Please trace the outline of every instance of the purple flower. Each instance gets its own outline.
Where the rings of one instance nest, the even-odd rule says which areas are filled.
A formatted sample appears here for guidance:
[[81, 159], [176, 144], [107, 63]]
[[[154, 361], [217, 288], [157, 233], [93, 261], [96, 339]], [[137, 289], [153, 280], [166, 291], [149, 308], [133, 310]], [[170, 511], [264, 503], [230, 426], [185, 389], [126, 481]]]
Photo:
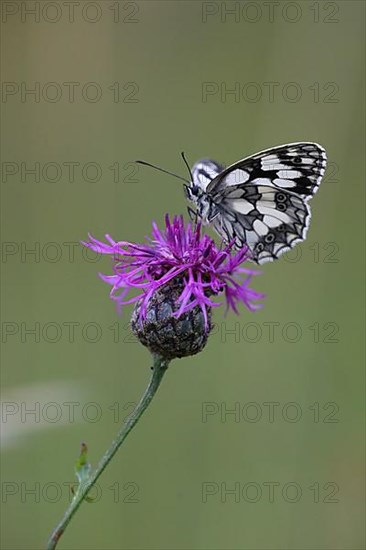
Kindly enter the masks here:
[[[162, 232], [154, 221], [152, 235], [146, 238], [147, 244], [136, 244], [123, 241], [115, 242], [109, 235], [105, 236], [109, 244], [98, 241], [89, 234], [89, 241], [82, 244], [99, 253], [111, 255], [114, 261], [114, 275], [99, 275], [103, 280], [112, 286], [110, 297], [120, 306], [141, 300], [140, 317], [145, 318], [147, 305], [155, 291], [174, 279], [182, 280], [182, 291], [178, 299], [180, 306], [174, 316], [179, 317], [196, 306], [200, 306], [207, 324], [207, 307], [216, 307], [222, 304], [213, 301], [212, 296], [224, 293], [228, 309], [238, 313], [237, 305], [241, 301], [251, 311], [258, 309], [262, 305], [254, 303], [265, 296], [248, 287], [252, 278], [258, 272], [240, 266], [243, 262], [250, 258], [248, 248], [244, 247], [235, 253], [232, 251], [233, 243], [219, 249], [210, 237], [202, 234], [200, 223], [193, 227], [191, 223], [185, 224], [182, 216], [175, 216], [172, 223], [167, 214], [165, 219], [166, 227]], [[138, 295], [128, 299], [125, 298], [132, 288], [140, 291]]]

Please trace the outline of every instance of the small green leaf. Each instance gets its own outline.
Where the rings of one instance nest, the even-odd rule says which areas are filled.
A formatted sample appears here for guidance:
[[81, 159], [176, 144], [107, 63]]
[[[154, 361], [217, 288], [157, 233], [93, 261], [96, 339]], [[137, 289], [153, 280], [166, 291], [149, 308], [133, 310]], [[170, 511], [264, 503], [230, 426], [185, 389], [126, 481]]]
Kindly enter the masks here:
[[87, 446], [83, 441], [81, 444], [81, 451], [78, 459], [75, 465], [75, 472], [78, 479], [80, 485], [84, 483], [89, 480], [90, 476], [91, 466], [87, 459]]

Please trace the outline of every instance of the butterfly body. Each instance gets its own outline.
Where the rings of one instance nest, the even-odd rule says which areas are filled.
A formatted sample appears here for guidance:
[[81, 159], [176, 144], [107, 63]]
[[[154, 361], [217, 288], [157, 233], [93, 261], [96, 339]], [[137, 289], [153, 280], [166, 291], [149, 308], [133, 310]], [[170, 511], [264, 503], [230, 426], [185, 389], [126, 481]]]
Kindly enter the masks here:
[[192, 183], [185, 186], [186, 197], [196, 205], [196, 214], [204, 224], [211, 224], [225, 243], [233, 242], [236, 248], [249, 247], [253, 261], [261, 264], [275, 259], [301, 241], [305, 239], [311, 216], [308, 202], [317, 190], [325, 171], [326, 163], [326, 152], [320, 145], [308, 142], [302, 142], [275, 147], [246, 158], [226, 168], [211, 160], [205, 159], [196, 163], [192, 170]]

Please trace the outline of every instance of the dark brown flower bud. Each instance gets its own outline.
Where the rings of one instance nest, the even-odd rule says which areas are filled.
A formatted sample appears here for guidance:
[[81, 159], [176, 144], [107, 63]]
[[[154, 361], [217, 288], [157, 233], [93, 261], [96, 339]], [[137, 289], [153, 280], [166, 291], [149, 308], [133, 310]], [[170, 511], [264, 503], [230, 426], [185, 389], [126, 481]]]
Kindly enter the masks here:
[[132, 331], [143, 345], [147, 347], [152, 353], [157, 354], [167, 359], [180, 358], [196, 354], [203, 350], [207, 342], [209, 334], [212, 328], [211, 317], [211, 308], [207, 306], [207, 324], [206, 326], [202, 308], [198, 305], [191, 310], [184, 312], [178, 319], [174, 315], [180, 308], [179, 298], [183, 289], [183, 283], [173, 280], [155, 292], [147, 304], [146, 315], [142, 319], [140, 315], [141, 301], [136, 303], [131, 320]]

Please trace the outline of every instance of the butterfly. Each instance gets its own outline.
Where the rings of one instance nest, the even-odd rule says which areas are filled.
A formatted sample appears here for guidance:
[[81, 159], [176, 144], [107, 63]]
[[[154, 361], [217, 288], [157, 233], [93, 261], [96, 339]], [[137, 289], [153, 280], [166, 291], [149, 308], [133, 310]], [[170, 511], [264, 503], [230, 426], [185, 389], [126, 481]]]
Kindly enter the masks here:
[[185, 186], [186, 197], [195, 204], [197, 214], [204, 224], [211, 224], [225, 243], [233, 243], [235, 249], [239, 249], [246, 245], [249, 249], [252, 260], [260, 264], [274, 260], [306, 238], [311, 216], [310, 208], [308, 202], [316, 192], [320, 184], [326, 168], [326, 152], [319, 144], [308, 142], [288, 144], [268, 149], [243, 159], [226, 168], [212, 160], [206, 159], [199, 161], [193, 166], [191, 184]]
[[196, 162], [190, 172], [191, 176], [184, 186], [186, 197], [195, 204], [196, 210], [188, 209], [190, 214], [212, 226], [225, 243], [231, 243], [236, 250], [248, 246], [251, 260], [259, 264], [275, 260], [298, 243], [305, 240], [311, 217], [311, 212], [308, 202], [317, 191], [325, 172], [327, 158], [325, 150], [320, 145], [310, 142], [301, 142], [288, 144], [268, 149], [243, 159], [226, 168], [212, 160], [206, 159]]

